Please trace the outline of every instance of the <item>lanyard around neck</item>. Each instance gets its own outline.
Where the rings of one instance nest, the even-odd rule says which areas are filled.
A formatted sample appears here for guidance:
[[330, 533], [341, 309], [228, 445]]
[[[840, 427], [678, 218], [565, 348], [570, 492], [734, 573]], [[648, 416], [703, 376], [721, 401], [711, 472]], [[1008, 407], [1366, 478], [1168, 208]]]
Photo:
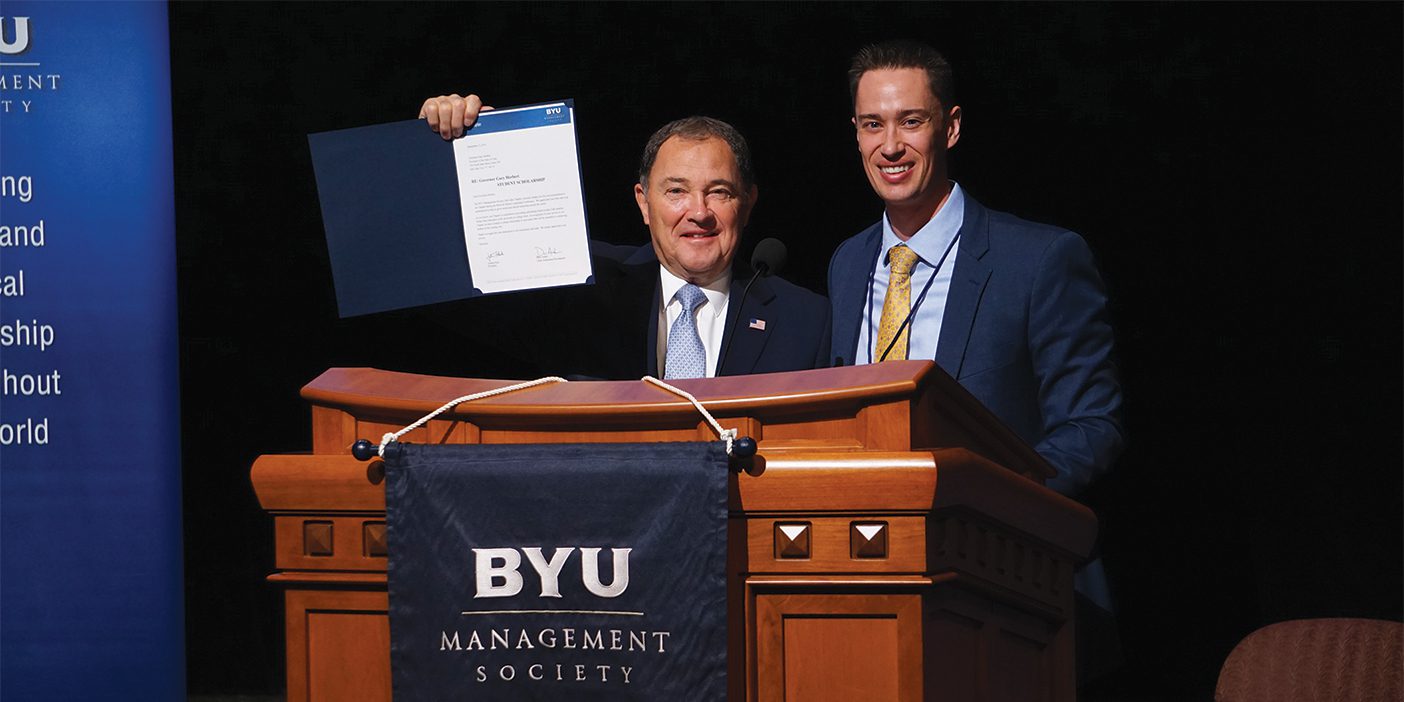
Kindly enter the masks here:
[[[883, 361], [903, 332], [909, 325], [924, 301], [932, 285], [940, 273], [947, 259], [954, 248], [960, 237], [958, 232], [948, 245], [935, 266], [931, 276], [923, 287], [917, 299], [890, 342], [879, 358], [879, 362]], [[865, 316], [868, 318], [867, 341], [868, 364], [873, 363], [873, 347], [876, 342], [871, 326], [875, 275], [877, 260], [875, 259], [869, 270], [866, 300]], [[878, 256], [883, 255], [880, 247]], [[891, 284], [891, 278], [889, 274], [889, 288]]]

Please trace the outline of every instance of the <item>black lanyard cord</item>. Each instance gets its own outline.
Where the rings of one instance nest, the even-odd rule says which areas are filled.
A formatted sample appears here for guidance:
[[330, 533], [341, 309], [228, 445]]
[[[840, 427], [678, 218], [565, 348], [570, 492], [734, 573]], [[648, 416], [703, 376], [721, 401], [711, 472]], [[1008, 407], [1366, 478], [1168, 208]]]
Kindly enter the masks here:
[[[940, 273], [946, 260], [960, 238], [958, 233], [948, 245], [934, 268], [933, 272], [919, 295], [915, 305], [913, 305], [884, 351], [879, 358], [878, 362], [885, 361], [896, 342], [910, 323], [924, 301], [932, 285]], [[869, 272], [866, 314], [869, 318], [869, 341], [867, 345], [869, 364], [873, 363], [872, 356], [873, 345], [875, 341], [871, 327], [871, 315], [875, 274], [877, 262], [875, 258]], [[892, 281], [889, 275], [889, 288]]]

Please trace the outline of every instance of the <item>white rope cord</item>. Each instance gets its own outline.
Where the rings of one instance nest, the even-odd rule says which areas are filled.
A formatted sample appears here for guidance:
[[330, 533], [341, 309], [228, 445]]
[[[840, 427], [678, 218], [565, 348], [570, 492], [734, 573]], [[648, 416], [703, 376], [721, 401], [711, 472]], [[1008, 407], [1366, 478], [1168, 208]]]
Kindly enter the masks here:
[[[462, 403], [508, 393], [549, 383], [568, 382], [563, 377], [549, 376], [534, 380], [459, 397], [449, 401], [437, 409], [396, 432], [388, 432], [383, 435], [376, 453], [383, 458], [386, 447], [404, 435], [418, 428], [439, 415]], [[733, 443], [739, 433], [737, 429], [724, 429], [702, 403], [691, 394], [670, 384], [651, 376], [644, 376], [642, 380], [687, 399], [700, 413], [726, 444], [726, 453], [732, 455]]]
[[739, 433], [737, 429], [723, 429], [717, 421], [704, 405], [691, 394], [683, 390], [651, 376], [644, 376], [642, 380], [678, 395], [690, 401], [718, 434], [720, 439], [725, 441], [727, 454], [731, 456], [734, 441]]
[[389, 432], [383, 435], [377, 454], [383, 458], [385, 449], [387, 445], [398, 440], [403, 435], [418, 428], [429, 421], [459, 404], [554, 382], [568, 382], [563, 377], [549, 376], [530, 381], [463, 396], [454, 399], [409, 425], [396, 432]]

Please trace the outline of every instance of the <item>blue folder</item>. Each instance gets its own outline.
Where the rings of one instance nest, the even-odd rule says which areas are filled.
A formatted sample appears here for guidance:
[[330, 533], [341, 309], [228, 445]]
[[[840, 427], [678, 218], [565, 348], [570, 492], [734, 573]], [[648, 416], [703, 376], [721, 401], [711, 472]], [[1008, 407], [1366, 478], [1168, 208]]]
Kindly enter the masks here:
[[347, 317], [478, 296], [468, 267], [452, 143], [443, 140], [420, 120], [406, 121], [312, 134], [308, 137], [322, 212], [339, 313]]
[[[340, 317], [348, 317], [480, 296], [484, 293], [474, 287], [467, 257], [453, 147], [419, 119], [310, 134], [308, 136]], [[500, 116], [485, 112], [469, 135], [523, 127], [534, 118], [503, 112]], [[569, 109], [562, 119], [573, 121]]]

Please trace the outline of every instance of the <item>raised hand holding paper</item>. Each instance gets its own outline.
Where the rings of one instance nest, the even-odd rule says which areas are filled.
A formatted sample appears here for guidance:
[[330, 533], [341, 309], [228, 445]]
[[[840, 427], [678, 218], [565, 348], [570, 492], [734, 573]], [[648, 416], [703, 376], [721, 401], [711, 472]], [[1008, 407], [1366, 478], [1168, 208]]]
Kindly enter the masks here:
[[456, 300], [485, 294], [591, 282], [591, 268], [571, 100], [483, 112], [467, 135], [448, 144], [415, 120], [311, 134], [309, 139], [340, 315], [345, 317]]
[[469, 132], [453, 143], [467, 257], [476, 289], [488, 293], [584, 283], [591, 276], [591, 269], [572, 108], [568, 101], [483, 112]]

